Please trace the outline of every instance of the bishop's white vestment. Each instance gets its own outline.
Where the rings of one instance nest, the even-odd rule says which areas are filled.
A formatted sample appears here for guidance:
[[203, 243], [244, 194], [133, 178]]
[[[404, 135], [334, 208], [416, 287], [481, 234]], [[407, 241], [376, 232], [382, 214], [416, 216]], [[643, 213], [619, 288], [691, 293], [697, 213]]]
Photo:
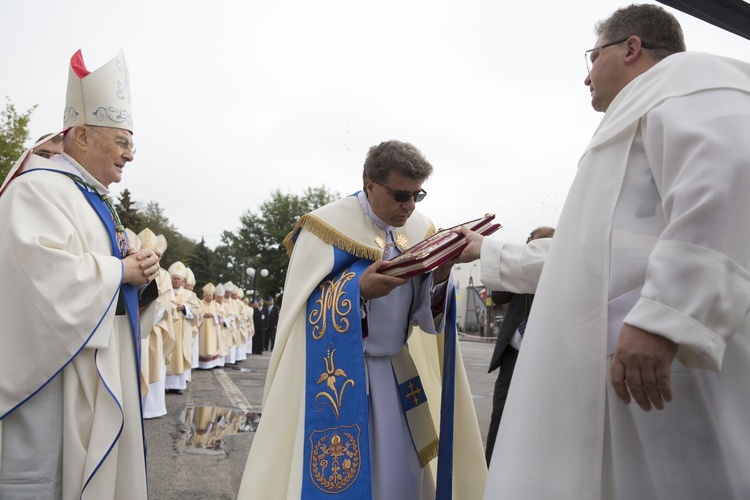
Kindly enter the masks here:
[[[30, 154], [21, 168], [23, 172], [10, 182], [0, 196], [0, 283], [4, 283], [0, 309], [3, 326], [0, 332], [0, 498], [80, 498], [96, 500], [120, 498], [146, 499], [145, 451], [140, 404], [138, 342], [126, 312], [117, 309], [122, 284], [123, 266], [119, 256], [113, 256], [112, 235], [82, 192], [105, 194], [107, 190], [70, 157], [58, 154], [51, 161]], [[150, 332], [155, 308], [151, 307], [141, 313], [140, 335]], [[83, 179], [90, 189], [60, 173], [48, 169], [62, 171]]]

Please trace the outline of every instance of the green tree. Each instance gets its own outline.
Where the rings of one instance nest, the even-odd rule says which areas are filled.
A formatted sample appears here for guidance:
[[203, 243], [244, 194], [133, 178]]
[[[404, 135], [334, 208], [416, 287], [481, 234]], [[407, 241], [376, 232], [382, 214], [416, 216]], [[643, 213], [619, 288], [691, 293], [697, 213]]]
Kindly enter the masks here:
[[0, 111], [0, 182], [4, 179], [17, 159], [20, 157], [24, 150], [24, 144], [29, 138], [28, 125], [31, 113], [36, 109], [37, 105], [35, 105], [25, 113], [19, 114], [6, 96], [6, 105], [5, 110]]
[[242, 263], [235, 257], [237, 245], [236, 244], [236, 238], [234, 234], [228, 231], [223, 231], [221, 235], [222, 244], [218, 245], [214, 250], [214, 274], [215, 284], [224, 283], [231, 281], [247, 290], [246, 281], [242, 269]]
[[144, 223], [143, 215], [139, 212], [137, 203], [131, 199], [131, 194], [128, 189], [124, 189], [120, 195], [118, 201], [115, 205], [117, 212], [124, 227], [129, 228], [135, 232], [138, 233], [146, 227]]
[[192, 261], [195, 252], [196, 242], [182, 235], [174, 226], [164, 214], [164, 210], [159, 206], [158, 202], [151, 201], [147, 203], [146, 207], [141, 213], [143, 226], [132, 230], [138, 233], [147, 227], [153, 231], [157, 235], [161, 234], [165, 237], [168, 246], [162, 261], [162, 267], [167, 268], [173, 263], [180, 260], [184, 263]]
[[[254, 281], [257, 287], [256, 297], [277, 296], [283, 288], [289, 259], [282, 241], [291, 230], [299, 217], [317, 208], [340, 198], [339, 194], [323, 186], [306, 189], [302, 196], [274, 191], [268, 199], [261, 204], [257, 213], [249, 210], [240, 217], [240, 228], [234, 233], [226, 231], [222, 234], [222, 244], [217, 247], [215, 251], [217, 270], [224, 283], [229, 280], [247, 289], [252, 289]], [[245, 274], [248, 267], [254, 268], [258, 274], [254, 280]], [[268, 277], [262, 277], [259, 273], [261, 269], [267, 269], [269, 273]]]
[[205, 239], [201, 237], [201, 240], [195, 247], [194, 253], [185, 264], [190, 267], [194, 274], [196, 279], [196, 293], [201, 296], [199, 289], [206, 284], [214, 279], [213, 263], [214, 259], [214, 252], [205, 245]]

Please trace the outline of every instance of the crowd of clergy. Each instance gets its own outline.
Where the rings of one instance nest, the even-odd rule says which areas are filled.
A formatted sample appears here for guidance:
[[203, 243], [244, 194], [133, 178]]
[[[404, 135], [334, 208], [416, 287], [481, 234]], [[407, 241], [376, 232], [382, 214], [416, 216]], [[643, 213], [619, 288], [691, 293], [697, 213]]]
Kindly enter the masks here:
[[[233, 364], [245, 360], [252, 351], [254, 335], [265, 336], [265, 322], [255, 320], [255, 311], [265, 321], [266, 315], [262, 308], [262, 301], [252, 301], [244, 295], [244, 290], [230, 281], [216, 285], [210, 282], [202, 287], [202, 298], [193, 291], [196, 284], [194, 273], [180, 261], [175, 261], [166, 269], [161, 266], [157, 280], [159, 294], [156, 320], [150, 334], [142, 340], [140, 354], [143, 415], [146, 419], [156, 418], [167, 414], [166, 393], [181, 394], [191, 380], [191, 370], [196, 369], [206, 370]], [[147, 247], [162, 257], [167, 247], [166, 238], [147, 228], [137, 234], [126, 228], [131, 248]]]

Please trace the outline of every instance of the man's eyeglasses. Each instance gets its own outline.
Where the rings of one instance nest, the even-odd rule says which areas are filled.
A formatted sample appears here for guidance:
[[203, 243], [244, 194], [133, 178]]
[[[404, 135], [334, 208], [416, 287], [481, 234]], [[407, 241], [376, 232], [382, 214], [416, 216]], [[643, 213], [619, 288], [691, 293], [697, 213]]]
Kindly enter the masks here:
[[[623, 39], [605, 44], [585, 51], [584, 54], [585, 59], [587, 68], [587, 72], [590, 74], [593, 65], [596, 59], [591, 57], [593, 51], [600, 51], [605, 48], [623, 43], [627, 41], [632, 35]], [[641, 39], [641, 47], [645, 49], [654, 49], [654, 47], [649, 44], [644, 42]]]
[[91, 126], [87, 129], [102, 133], [112, 138], [117, 146], [123, 151], [130, 151], [131, 155], [135, 155], [136, 151], [135, 144], [125, 137], [120, 135], [113, 136], [96, 127]]
[[48, 159], [55, 155], [57, 153], [39, 149], [35, 149], [31, 151], [37, 155], [44, 158]]
[[427, 194], [426, 190], [421, 189], [413, 192], [395, 191], [391, 189], [387, 186], [383, 184], [373, 181], [377, 184], [385, 188], [390, 194], [396, 202], [400, 203], [404, 203], [409, 201], [413, 196], [415, 203], [423, 200]]

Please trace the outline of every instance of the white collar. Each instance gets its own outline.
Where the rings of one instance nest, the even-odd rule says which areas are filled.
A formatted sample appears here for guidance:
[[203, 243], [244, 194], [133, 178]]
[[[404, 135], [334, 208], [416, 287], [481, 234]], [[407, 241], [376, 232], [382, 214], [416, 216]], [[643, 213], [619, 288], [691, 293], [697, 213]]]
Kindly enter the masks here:
[[50, 160], [60, 166], [63, 170], [76, 175], [80, 177], [101, 195], [109, 195], [109, 190], [97, 180], [82, 166], [73, 158], [65, 153], [54, 155]]

